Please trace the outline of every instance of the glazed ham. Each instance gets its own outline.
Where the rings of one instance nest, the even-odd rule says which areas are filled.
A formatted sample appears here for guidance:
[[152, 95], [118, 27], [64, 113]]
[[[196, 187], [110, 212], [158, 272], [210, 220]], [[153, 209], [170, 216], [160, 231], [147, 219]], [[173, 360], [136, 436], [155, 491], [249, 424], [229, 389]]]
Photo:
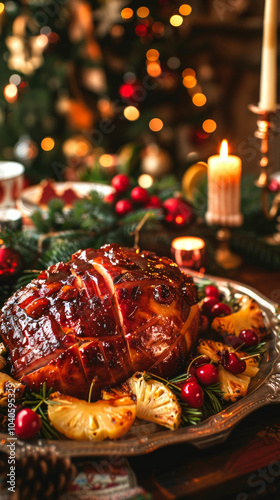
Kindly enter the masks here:
[[166, 258], [160, 258], [148, 252], [139, 252], [113, 245], [106, 245], [99, 250], [89, 249], [77, 252], [68, 263], [57, 263], [40, 273], [39, 277], [13, 295], [3, 307], [1, 315], [0, 335], [9, 352], [12, 376], [26, 384], [30, 389], [38, 391], [43, 383], [66, 394], [87, 399], [90, 387], [93, 382], [92, 398], [98, 398], [101, 388], [122, 382], [137, 371], [147, 370], [165, 377], [171, 377], [184, 367], [185, 361], [196, 340], [198, 328], [198, 309], [195, 289], [192, 278], [181, 272], [174, 262]]

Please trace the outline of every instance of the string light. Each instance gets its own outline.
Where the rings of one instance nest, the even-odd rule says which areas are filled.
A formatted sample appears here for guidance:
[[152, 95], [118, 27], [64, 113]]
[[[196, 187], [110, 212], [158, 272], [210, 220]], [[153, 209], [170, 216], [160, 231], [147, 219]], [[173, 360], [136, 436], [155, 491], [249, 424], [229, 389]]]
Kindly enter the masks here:
[[202, 126], [203, 130], [208, 133], [211, 133], [215, 131], [217, 127], [217, 125], [215, 121], [211, 119], [207, 119], [203, 122]]
[[18, 86], [21, 82], [21, 77], [17, 74], [13, 74], [9, 79], [9, 81], [10, 83], [15, 85]]
[[190, 14], [192, 11], [192, 9], [190, 5], [186, 4], [182, 4], [179, 8], [179, 12], [182, 16], [186, 16], [190, 15]]
[[131, 121], [135, 121], [139, 118], [140, 114], [139, 110], [134, 106], [127, 106], [124, 110], [124, 115], [127, 120]]
[[149, 9], [147, 7], [143, 6], [137, 9], [137, 16], [141, 18], [145, 18], [149, 16]]
[[152, 118], [149, 123], [149, 127], [153, 132], [157, 132], [161, 130], [163, 127], [163, 121], [161, 119], [157, 118]]
[[147, 66], [147, 73], [152, 77], [156, 77], [160, 76], [161, 72], [161, 67], [159, 63], [157, 62], [149, 62]]
[[41, 142], [41, 148], [45, 151], [49, 151], [53, 149], [55, 145], [55, 142], [53, 138], [49, 137], [45, 137]]
[[153, 182], [153, 178], [149, 175], [147, 174], [143, 174], [139, 176], [138, 181], [139, 186], [146, 189], [152, 186]]
[[207, 100], [206, 96], [202, 93], [198, 92], [199, 93], [194, 94], [192, 98], [192, 100], [194, 105], [199, 107], [204, 106]]
[[173, 56], [169, 58], [168, 57], [167, 64], [170, 69], [178, 69], [181, 63], [180, 59], [174, 56]]
[[133, 11], [132, 9], [127, 7], [127, 8], [122, 9], [121, 13], [121, 17], [125, 20], [128, 20], [132, 18], [133, 16]]
[[18, 90], [16, 85], [12, 83], [9, 84], [4, 87], [4, 96], [6, 100], [8, 103], [12, 103], [16, 101], [18, 93]]
[[43, 48], [47, 46], [48, 42], [48, 37], [46, 35], [42, 34], [38, 36], [37, 35], [36, 41], [36, 45], [41, 48]]
[[155, 36], [157, 37], [161, 37], [163, 36], [165, 31], [165, 27], [163, 23], [159, 22], [154, 22], [152, 26], [152, 30]]
[[188, 76], [192, 76], [194, 77], [196, 76], [196, 72], [191, 68], [187, 68], [185, 69], [184, 69], [182, 73], [182, 77], [184, 78]]
[[183, 78], [183, 85], [187, 88], [189, 89], [195, 87], [197, 83], [196, 77], [189, 75]]
[[183, 21], [183, 17], [177, 14], [173, 15], [172, 15], [170, 19], [170, 24], [175, 27], [178, 27], [182, 25]]
[[1, 1], [0, 3], [0, 14], [2, 14], [5, 8], [5, 6]]
[[157, 61], [159, 57], [159, 53], [158, 50], [154, 49], [149, 49], [146, 54], [146, 57], [148, 61], [152, 62]]
[[114, 162], [114, 157], [112, 155], [108, 154], [104, 154], [99, 158], [99, 162], [101, 166], [107, 168], [113, 166]]

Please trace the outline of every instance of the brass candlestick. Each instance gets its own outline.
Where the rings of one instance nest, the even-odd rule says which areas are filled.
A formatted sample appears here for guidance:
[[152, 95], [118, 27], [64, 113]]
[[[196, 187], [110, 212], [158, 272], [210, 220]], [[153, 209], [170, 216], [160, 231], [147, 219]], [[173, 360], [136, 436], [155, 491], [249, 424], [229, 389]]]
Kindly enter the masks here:
[[220, 228], [217, 232], [217, 236], [216, 236], [218, 243], [218, 247], [216, 251], [215, 257], [216, 261], [222, 268], [227, 270], [236, 269], [242, 264], [242, 258], [238, 255], [233, 253], [230, 249], [231, 232], [230, 232], [229, 228]]
[[280, 206], [280, 192], [276, 193], [270, 207], [268, 198], [269, 190], [269, 176], [271, 164], [269, 150], [273, 135], [276, 135], [277, 129], [276, 125], [277, 111], [280, 107], [278, 104], [276, 107], [276, 111], [268, 111], [260, 109], [257, 105], [250, 104], [249, 109], [250, 111], [257, 115], [257, 129], [254, 134], [260, 141], [261, 148], [260, 171], [258, 179], [255, 183], [261, 190], [262, 209], [265, 216], [268, 220], [276, 219], [278, 223], [277, 228], [278, 232], [265, 239], [272, 244], [280, 244], [280, 218], [278, 214]]

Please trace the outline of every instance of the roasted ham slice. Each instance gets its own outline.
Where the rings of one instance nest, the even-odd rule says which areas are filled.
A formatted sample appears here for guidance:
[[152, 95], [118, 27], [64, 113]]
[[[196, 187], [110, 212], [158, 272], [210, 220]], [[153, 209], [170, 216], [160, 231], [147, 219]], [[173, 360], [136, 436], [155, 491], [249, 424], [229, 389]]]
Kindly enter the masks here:
[[48, 387], [68, 395], [87, 399], [90, 387], [93, 382], [92, 398], [98, 397], [102, 388], [120, 383], [137, 371], [148, 370], [166, 377], [173, 376], [182, 368], [196, 340], [198, 330], [199, 316], [196, 293], [192, 278], [180, 271], [176, 264], [167, 258], [160, 258], [150, 252], [140, 252], [110, 244], [98, 250], [90, 249], [77, 252], [69, 262], [57, 264], [40, 273], [39, 277], [15, 293], [4, 306], [1, 314], [0, 335], [9, 352], [12, 376], [26, 384], [29, 388], [38, 391], [45, 381]]

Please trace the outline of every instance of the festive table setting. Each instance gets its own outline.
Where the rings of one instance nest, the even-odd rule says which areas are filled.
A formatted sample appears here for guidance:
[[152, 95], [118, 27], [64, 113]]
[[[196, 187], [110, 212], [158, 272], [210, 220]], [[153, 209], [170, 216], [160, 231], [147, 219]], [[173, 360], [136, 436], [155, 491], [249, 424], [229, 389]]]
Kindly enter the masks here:
[[[279, 339], [280, 303], [280, 166], [277, 151], [279, 129], [278, 52], [279, 0], [228, 2], [177, 2], [166, 0], [147, 2], [69, 0], [40, 5], [35, 2], [0, 2], [0, 34], [6, 47], [2, 62], [2, 98], [0, 109], [0, 261], [0, 495], [4, 499], [171, 499], [175, 498], [237, 500], [280, 499], [280, 343]], [[259, 41], [252, 56], [253, 66], [246, 69], [247, 48], [239, 46], [239, 36]], [[232, 119], [242, 101], [242, 118]], [[228, 103], [223, 90], [228, 90], [234, 104]]]

